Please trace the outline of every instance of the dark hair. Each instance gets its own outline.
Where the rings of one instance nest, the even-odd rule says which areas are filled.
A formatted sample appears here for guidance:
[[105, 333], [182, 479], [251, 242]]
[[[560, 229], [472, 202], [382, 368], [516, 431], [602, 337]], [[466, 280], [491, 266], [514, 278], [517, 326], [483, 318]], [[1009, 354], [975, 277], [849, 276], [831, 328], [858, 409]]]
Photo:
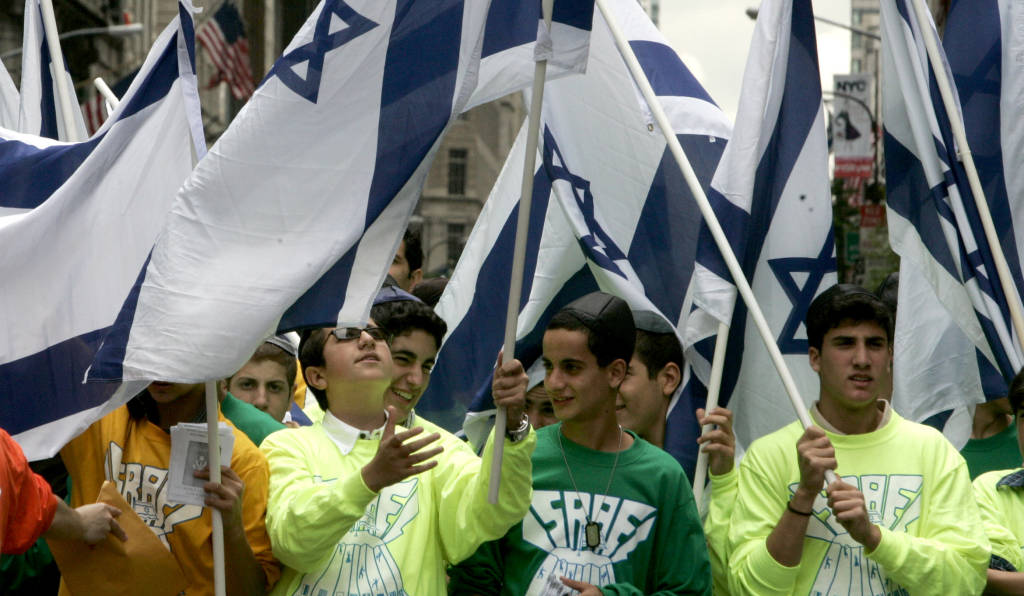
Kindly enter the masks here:
[[553, 316], [546, 328], [548, 330], [562, 329], [570, 331], [579, 331], [585, 334], [588, 339], [587, 345], [590, 352], [594, 354], [599, 367], [606, 367], [614, 361], [620, 359], [624, 360], [628, 364], [632, 357], [635, 341], [635, 336], [627, 341], [623, 341], [619, 338], [612, 338], [596, 334], [576, 316], [569, 311], [561, 310]]
[[411, 293], [432, 308], [436, 306], [449, 280], [445, 277], [438, 277], [425, 280], [418, 283], [412, 288]]
[[371, 317], [376, 324], [384, 329], [391, 335], [395, 337], [416, 329], [422, 330], [434, 338], [437, 346], [440, 347], [447, 329], [446, 323], [426, 304], [411, 300], [399, 300], [395, 301], [385, 302], [374, 305], [371, 309]]
[[1008, 397], [1014, 416], [1018, 416], [1024, 401], [1024, 369], [1022, 369], [1013, 379], [1008, 390]]
[[868, 322], [877, 324], [885, 330], [888, 342], [891, 346], [893, 338], [894, 317], [891, 309], [875, 295], [860, 287], [850, 284], [837, 284], [814, 299], [807, 312], [806, 325], [809, 347], [821, 350], [825, 333], [845, 322]]
[[328, 328], [313, 328], [301, 331], [299, 349], [299, 360], [307, 386], [314, 396], [318, 404], [325, 412], [328, 408], [327, 394], [325, 390], [314, 387], [305, 376], [305, 370], [312, 366], [322, 367], [326, 362], [323, 352], [328, 334]]
[[403, 240], [405, 244], [405, 258], [409, 265], [410, 274], [417, 269], [422, 269], [423, 259], [423, 253], [420, 235], [418, 232], [408, 228], [404, 233]]
[[682, 372], [683, 366], [683, 359], [682, 350], [678, 340], [674, 333], [655, 333], [638, 329], [636, 341], [633, 355], [640, 360], [648, 370], [649, 379], [654, 379], [661, 370], [669, 363], [675, 363]]
[[[249, 362], [259, 363], [265, 361], [272, 361], [284, 367], [285, 371], [286, 381], [290, 389], [294, 388], [297, 366], [296, 359], [282, 348], [269, 342], [263, 342], [256, 350], [250, 358]], [[236, 373], [227, 378], [228, 383], [237, 374], [237, 370]]]

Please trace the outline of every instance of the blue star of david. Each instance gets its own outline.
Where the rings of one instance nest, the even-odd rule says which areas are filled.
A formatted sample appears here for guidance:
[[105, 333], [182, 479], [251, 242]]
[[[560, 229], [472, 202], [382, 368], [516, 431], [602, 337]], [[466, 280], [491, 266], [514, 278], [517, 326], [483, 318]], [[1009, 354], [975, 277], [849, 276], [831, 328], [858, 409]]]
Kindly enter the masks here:
[[[278, 59], [266, 77], [277, 76], [285, 86], [312, 103], [317, 103], [325, 57], [326, 53], [337, 48], [375, 28], [378, 24], [364, 17], [355, 11], [342, 0], [327, 0], [315, 24], [313, 39]], [[335, 14], [349, 26], [334, 33], [330, 33], [331, 19]], [[298, 75], [294, 67], [308, 61], [305, 78]]]
[[[806, 354], [809, 346], [807, 339], [798, 339], [794, 336], [805, 318], [808, 309], [824, 279], [825, 275], [836, 271], [836, 260], [833, 255], [834, 245], [834, 232], [830, 229], [823, 246], [817, 257], [796, 257], [772, 259], [767, 263], [792, 304], [792, 309], [783, 327], [777, 340], [778, 347], [783, 354]], [[793, 275], [795, 273], [807, 273], [808, 275], [803, 287], [799, 287]]]
[[585, 255], [603, 268], [624, 278], [628, 278], [615, 262], [617, 260], [626, 260], [626, 256], [617, 246], [596, 220], [594, 200], [589, 181], [568, 171], [565, 166], [554, 163], [553, 157], [557, 155], [560, 163], [564, 165], [565, 161], [557, 146], [549, 129], [545, 128], [544, 135], [544, 165], [552, 184], [558, 180], [564, 180], [570, 184], [575, 201], [581, 212], [587, 227], [591, 233], [580, 237], [578, 241]]

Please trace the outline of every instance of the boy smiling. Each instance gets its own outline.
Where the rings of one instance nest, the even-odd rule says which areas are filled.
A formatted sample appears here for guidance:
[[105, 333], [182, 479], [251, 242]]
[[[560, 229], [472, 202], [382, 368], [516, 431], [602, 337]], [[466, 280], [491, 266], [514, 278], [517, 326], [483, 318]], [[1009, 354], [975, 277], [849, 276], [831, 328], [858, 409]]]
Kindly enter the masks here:
[[[501, 535], [525, 514], [530, 498], [530, 457], [535, 439], [529, 428], [512, 425], [506, 444], [499, 505], [486, 502], [493, 438], [485, 449], [483, 465], [473, 454], [453, 453], [436, 446], [440, 435], [396, 426], [400, 411], [384, 404], [384, 392], [392, 380], [392, 360], [387, 341], [390, 335], [371, 320], [368, 328], [315, 329], [304, 334], [300, 347], [300, 359], [308, 386], [325, 412], [322, 423], [272, 435], [262, 445], [271, 469], [267, 524], [277, 556], [287, 566], [274, 594], [319, 594], [321, 590], [334, 594], [442, 594], [445, 590], [445, 565], [463, 560], [481, 543]], [[522, 418], [522, 389], [526, 380], [521, 368], [511, 364], [496, 372], [493, 389], [496, 402], [508, 407], [511, 422]]]

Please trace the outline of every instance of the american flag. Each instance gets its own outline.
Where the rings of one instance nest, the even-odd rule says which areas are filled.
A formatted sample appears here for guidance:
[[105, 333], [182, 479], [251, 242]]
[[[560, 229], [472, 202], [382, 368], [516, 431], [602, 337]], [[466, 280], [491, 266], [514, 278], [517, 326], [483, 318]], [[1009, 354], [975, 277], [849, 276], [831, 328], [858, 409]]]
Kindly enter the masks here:
[[255, 89], [249, 58], [249, 48], [243, 20], [234, 3], [229, 0], [221, 5], [215, 13], [198, 28], [197, 38], [218, 70], [220, 79], [227, 82], [234, 97], [240, 100], [249, 98]]

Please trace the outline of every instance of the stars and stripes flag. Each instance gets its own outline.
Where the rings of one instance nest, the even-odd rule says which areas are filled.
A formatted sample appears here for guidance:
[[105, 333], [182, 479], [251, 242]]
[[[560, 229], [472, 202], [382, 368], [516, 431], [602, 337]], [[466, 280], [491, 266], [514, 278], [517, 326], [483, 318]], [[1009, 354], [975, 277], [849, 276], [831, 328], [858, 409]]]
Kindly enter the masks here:
[[[465, 109], [474, 93], [492, 93], [478, 84], [482, 39], [492, 4], [458, 0], [327, 0], [318, 6], [237, 117], [183, 185], [145, 268], [92, 368], [90, 379], [197, 381], [227, 377], [247, 361], [256, 345], [275, 331], [312, 326], [363, 326], [420, 194], [431, 160], [450, 121]], [[591, 22], [578, 14], [593, 10], [592, 2], [563, 0], [562, 4], [576, 6], [575, 23]], [[516, 68], [533, 70], [532, 54]], [[502, 95], [518, 90], [503, 85], [496, 91]], [[529, 23], [536, 39], [538, 15]], [[483, 58], [502, 55], [500, 46]]]
[[228, 84], [234, 98], [240, 100], [248, 99], [256, 89], [250, 62], [249, 46], [245, 31], [245, 23], [238, 9], [231, 0], [226, 0], [197, 30], [197, 40], [206, 51], [207, 55], [218, 70], [219, 77]]
[[[744, 74], [734, 133], [713, 178], [708, 198], [761, 307], [805, 403], [811, 403], [817, 397], [818, 379], [808, 365], [808, 342], [804, 325], [807, 308], [818, 293], [837, 283], [828, 166], [828, 152], [811, 0], [765, 0], [760, 8]], [[702, 226], [690, 294], [691, 307], [685, 333], [686, 356], [701, 384], [688, 388], [701, 392], [708, 382], [711, 361], [720, 321], [729, 325], [720, 402], [735, 411], [734, 428], [739, 445], [748, 446], [753, 440], [793, 421], [795, 415], [779, 376], [707, 228]]]

